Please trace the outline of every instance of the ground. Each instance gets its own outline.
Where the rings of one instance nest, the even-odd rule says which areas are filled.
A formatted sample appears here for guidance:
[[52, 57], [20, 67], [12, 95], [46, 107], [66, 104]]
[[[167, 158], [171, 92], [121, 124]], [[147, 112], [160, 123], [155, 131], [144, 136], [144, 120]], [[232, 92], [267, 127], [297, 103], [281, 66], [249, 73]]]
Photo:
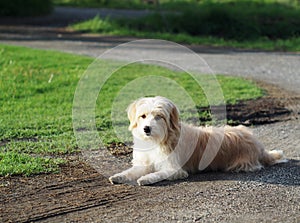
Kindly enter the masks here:
[[[111, 185], [106, 177], [102, 175], [94, 169], [82, 158], [81, 154], [74, 154], [67, 157], [68, 163], [61, 166], [61, 172], [56, 174], [44, 174], [28, 177], [17, 176], [0, 178], [0, 203], [1, 212], [0, 216], [1, 222], [122, 222], [145, 222], [150, 221], [157, 222], [161, 221], [174, 222], [195, 222], [200, 221], [209, 222], [213, 221], [224, 222], [244, 222], [263, 221], [282, 222], [286, 221], [293, 222], [299, 222], [299, 210], [300, 176], [299, 172], [300, 162], [288, 156], [290, 162], [266, 168], [261, 171], [253, 173], [233, 173], [211, 172], [198, 174], [191, 176], [187, 179], [173, 182], [165, 181], [152, 186], [140, 187], [129, 185]], [[278, 87], [260, 82], [259, 84], [267, 90], [268, 95], [260, 99], [242, 102], [236, 106], [228, 106], [228, 115], [235, 120], [248, 125], [254, 124], [273, 127], [271, 123], [283, 122], [287, 123], [299, 118], [299, 114], [295, 112], [292, 108], [300, 103], [300, 98], [288, 92], [278, 89]], [[127, 159], [132, 154], [126, 154]], [[118, 150], [125, 150], [121, 146]], [[116, 152], [116, 148], [111, 149]]]

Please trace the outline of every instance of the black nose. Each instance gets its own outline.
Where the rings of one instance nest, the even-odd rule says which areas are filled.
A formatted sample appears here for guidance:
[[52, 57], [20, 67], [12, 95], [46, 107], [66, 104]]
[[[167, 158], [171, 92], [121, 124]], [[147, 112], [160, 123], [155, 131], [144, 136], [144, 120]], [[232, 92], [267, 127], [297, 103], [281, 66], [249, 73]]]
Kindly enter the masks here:
[[147, 133], [145, 134], [149, 136], [151, 132], [151, 127], [149, 126], [145, 126], [144, 128], [144, 132]]

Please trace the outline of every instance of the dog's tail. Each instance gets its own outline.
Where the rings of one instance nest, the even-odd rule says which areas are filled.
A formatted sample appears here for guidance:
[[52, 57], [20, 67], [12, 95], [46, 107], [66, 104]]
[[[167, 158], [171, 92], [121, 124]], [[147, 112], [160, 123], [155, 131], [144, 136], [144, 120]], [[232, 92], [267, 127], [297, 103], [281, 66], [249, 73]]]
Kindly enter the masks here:
[[264, 151], [264, 153], [262, 157], [261, 161], [264, 165], [268, 165], [268, 166], [280, 163], [284, 163], [289, 161], [286, 159], [282, 150], [273, 150], [271, 151]]

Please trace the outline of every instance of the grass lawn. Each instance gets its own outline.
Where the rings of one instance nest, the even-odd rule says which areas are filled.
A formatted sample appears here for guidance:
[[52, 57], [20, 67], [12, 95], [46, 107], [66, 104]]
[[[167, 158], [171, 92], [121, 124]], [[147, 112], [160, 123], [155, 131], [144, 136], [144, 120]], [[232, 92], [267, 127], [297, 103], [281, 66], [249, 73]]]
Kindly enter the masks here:
[[[62, 157], [68, 154], [79, 152], [73, 130], [72, 119], [72, 110], [74, 94], [78, 83], [84, 72], [93, 61], [92, 58], [50, 51], [46, 51], [13, 46], [0, 45], [0, 156], [0, 175], [10, 175], [19, 174], [26, 175], [59, 171], [59, 164], [66, 162]], [[158, 78], [168, 78], [186, 89], [197, 106], [204, 106], [208, 104], [201, 89], [190, 76], [184, 73], [176, 72], [158, 66], [137, 64], [131, 64], [119, 70], [105, 83], [97, 100], [96, 115], [97, 128], [100, 135], [106, 138], [105, 143], [119, 142], [114, 132], [111, 116], [114, 99], [118, 98], [127, 90], [124, 86], [132, 84], [139, 78], [150, 78], [154, 76]], [[261, 97], [264, 92], [253, 83], [240, 78], [217, 75], [227, 103], [234, 103], [239, 100]], [[128, 126], [127, 119], [123, 125]], [[181, 115], [189, 115], [187, 111]], [[103, 61], [104, 65], [111, 62]]]
[[[198, 44], [221, 47], [230, 47], [252, 49], [291, 51], [300, 51], [300, 7], [297, 1], [278, 0], [257, 1], [259, 0], [247, 1], [232, 0], [224, 1], [215, 0], [213, 1], [167, 1], [161, 1], [160, 7], [154, 7], [154, 13], [141, 18], [131, 19], [120, 19], [102, 18], [98, 15], [93, 19], [75, 24], [69, 27], [79, 31], [114, 35], [164, 39], [181, 43]], [[111, 7], [124, 8], [121, 3], [118, 7], [118, 3], [113, 1], [107, 6]], [[81, 6], [88, 5], [97, 6], [92, 1], [80, 2]], [[134, 7], [137, 5], [144, 6], [136, 1], [126, 1]], [[75, 5], [79, 2], [75, 1], [63, 1], [69, 5]], [[99, 8], [102, 3], [98, 2]], [[101, 7], [105, 7], [104, 2]]]

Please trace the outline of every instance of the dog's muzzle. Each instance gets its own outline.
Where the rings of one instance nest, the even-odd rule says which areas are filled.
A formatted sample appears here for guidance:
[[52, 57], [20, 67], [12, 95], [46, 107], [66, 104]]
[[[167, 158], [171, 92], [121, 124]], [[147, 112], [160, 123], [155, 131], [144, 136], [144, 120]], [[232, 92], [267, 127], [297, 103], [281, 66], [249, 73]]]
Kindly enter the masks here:
[[149, 126], [145, 126], [144, 129], [145, 134], [148, 136], [152, 135], [151, 134], [151, 127]]

